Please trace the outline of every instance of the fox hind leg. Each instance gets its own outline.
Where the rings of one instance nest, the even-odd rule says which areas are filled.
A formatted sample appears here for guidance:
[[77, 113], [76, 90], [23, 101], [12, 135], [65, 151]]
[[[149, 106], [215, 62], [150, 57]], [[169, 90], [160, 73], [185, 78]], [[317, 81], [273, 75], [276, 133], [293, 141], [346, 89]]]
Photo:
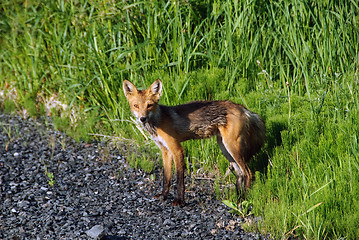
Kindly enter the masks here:
[[239, 196], [244, 194], [245, 189], [249, 188], [252, 175], [250, 170], [245, 161], [240, 151], [240, 138], [235, 139], [228, 137], [217, 136], [217, 142], [221, 150], [225, 157], [229, 160], [230, 164], [230, 168], [235, 172], [237, 180], [236, 184], [237, 193]]

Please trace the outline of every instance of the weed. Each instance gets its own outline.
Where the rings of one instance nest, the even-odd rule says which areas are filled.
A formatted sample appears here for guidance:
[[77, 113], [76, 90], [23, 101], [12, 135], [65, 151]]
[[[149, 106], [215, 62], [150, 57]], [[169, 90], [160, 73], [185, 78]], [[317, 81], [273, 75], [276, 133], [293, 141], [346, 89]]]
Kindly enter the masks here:
[[238, 205], [233, 202], [229, 200], [223, 200], [222, 202], [226, 205], [231, 208], [231, 213], [233, 213], [239, 215], [244, 218], [248, 216], [250, 212], [252, 205], [250, 202], [246, 201], [244, 201], [239, 204]]
[[46, 172], [48, 173], [46, 175], [48, 179], [48, 183], [52, 188], [54, 186], [55, 182], [54, 178], [54, 174], [50, 172]]
[[143, 157], [141, 160], [140, 158], [139, 167], [142, 169], [147, 173], [152, 173], [154, 169], [154, 164], [151, 160], [146, 158], [147, 157]]
[[[10, 125], [5, 124], [0, 122], [0, 125], [3, 131], [7, 136], [8, 139], [7, 140], [5, 143], [5, 151], [7, 151], [10, 143], [16, 139], [19, 135], [19, 133], [18, 128]], [[14, 131], [13, 129], [14, 127]]]
[[1, 108], [2, 108], [5, 113], [11, 113], [15, 111], [17, 107], [15, 102], [14, 101], [9, 99], [5, 99], [3, 103], [0, 107]]
[[45, 172], [45, 176], [49, 185], [52, 187], [54, 186], [55, 182], [54, 178], [54, 174], [48, 171], [47, 165], [46, 164], [44, 160], [42, 160], [43, 162]]
[[59, 140], [58, 141], [60, 144], [62, 148], [62, 150], [66, 150], [66, 146], [67, 146], [66, 142], [66, 138], [62, 138]]
[[137, 169], [139, 168], [143, 170], [147, 173], [152, 173], [154, 169], [154, 163], [152, 159], [151, 161], [151, 158], [145, 154], [142, 154], [142, 157], [137, 153], [133, 153], [127, 157], [127, 161], [128, 161], [131, 168]]

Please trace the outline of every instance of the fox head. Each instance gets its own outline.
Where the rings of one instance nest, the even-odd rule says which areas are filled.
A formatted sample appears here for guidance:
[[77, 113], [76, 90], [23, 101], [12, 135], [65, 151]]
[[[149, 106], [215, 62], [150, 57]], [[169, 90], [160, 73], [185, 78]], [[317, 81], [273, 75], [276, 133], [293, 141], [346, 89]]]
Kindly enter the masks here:
[[124, 93], [130, 105], [132, 113], [134, 114], [136, 118], [139, 122], [144, 123], [148, 122], [153, 116], [156, 111], [159, 100], [162, 93], [162, 83], [160, 78], [152, 83], [150, 87], [144, 90], [138, 90], [135, 85], [128, 81], [124, 79], [123, 86]]

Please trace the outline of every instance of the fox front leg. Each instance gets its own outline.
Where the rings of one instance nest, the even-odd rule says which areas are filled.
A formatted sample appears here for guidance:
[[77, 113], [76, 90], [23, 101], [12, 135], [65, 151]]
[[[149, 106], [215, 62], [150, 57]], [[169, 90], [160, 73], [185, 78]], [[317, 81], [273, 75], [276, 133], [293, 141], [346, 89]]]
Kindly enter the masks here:
[[171, 186], [172, 176], [172, 156], [171, 152], [168, 151], [167, 148], [163, 147], [161, 149], [162, 153], [163, 163], [163, 186], [162, 193], [159, 193], [156, 197], [158, 198], [162, 196], [163, 200], [165, 200], [168, 198], [168, 194]]
[[173, 154], [175, 165], [176, 170], [177, 192], [177, 196], [172, 205], [175, 206], [183, 206], [185, 205], [184, 194], [185, 190], [184, 179], [184, 150], [182, 146], [178, 143], [176, 150]]

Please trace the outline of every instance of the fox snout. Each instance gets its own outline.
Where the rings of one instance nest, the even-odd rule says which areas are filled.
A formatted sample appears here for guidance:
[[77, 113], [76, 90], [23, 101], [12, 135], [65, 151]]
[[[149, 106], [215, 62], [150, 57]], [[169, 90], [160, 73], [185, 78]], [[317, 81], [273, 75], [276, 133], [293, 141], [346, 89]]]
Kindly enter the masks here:
[[[132, 107], [131, 110], [137, 121], [142, 124], [146, 123], [150, 121], [151, 121], [153, 114], [153, 112], [151, 112], [155, 109], [150, 109], [145, 108], [139, 104], [138, 105], [137, 109], [136, 107]], [[137, 104], [135, 105], [137, 106]]]
[[148, 118], [149, 117], [140, 117], [140, 121], [143, 123], [147, 122]]
[[136, 118], [136, 119], [138, 122], [143, 124], [149, 121], [150, 121], [151, 116], [150, 115], [152, 114], [140, 114], [139, 112], [133, 111], [132, 112]]

